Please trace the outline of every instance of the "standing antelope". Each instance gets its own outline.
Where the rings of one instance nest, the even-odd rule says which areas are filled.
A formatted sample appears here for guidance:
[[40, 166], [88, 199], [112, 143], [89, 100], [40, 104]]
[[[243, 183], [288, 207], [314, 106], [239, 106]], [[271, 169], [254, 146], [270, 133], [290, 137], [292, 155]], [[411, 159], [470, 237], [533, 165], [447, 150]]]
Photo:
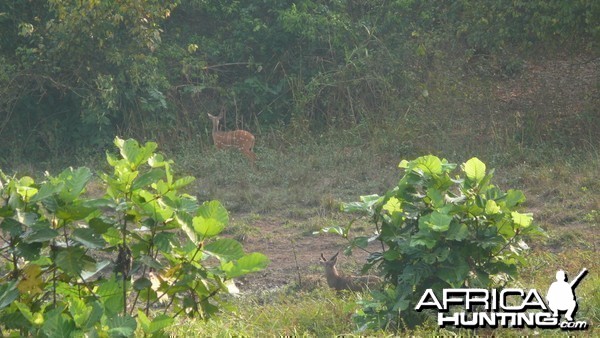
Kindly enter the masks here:
[[344, 290], [359, 291], [376, 286], [381, 283], [381, 279], [376, 276], [346, 276], [342, 275], [337, 271], [336, 267], [338, 252], [328, 260], [324, 256], [322, 252], [320, 262], [325, 268], [325, 273], [328, 285], [332, 288], [338, 291]]
[[256, 159], [256, 155], [253, 153], [253, 149], [255, 141], [255, 137], [249, 132], [244, 130], [226, 131], [219, 131], [219, 121], [222, 117], [222, 113], [218, 116], [208, 115], [212, 122], [212, 135], [213, 141], [217, 149], [234, 148], [242, 152], [253, 164]]

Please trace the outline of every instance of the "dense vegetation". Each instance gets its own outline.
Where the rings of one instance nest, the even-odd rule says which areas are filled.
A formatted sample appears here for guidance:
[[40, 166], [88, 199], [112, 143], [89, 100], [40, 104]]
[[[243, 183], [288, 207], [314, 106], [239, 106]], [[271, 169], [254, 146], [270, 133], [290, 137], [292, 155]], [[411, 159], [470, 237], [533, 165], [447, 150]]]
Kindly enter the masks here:
[[440, 63], [477, 69], [479, 60], [485, 59], [504, 75], [509, 76], [519, 72], [522, 62], [510, 50], [528, 50], [567, 43], [575, 48], [598, 50], [600, 6], [596, 1], [455, 1], [451, 2], [400, 0], [394, 1], [263, 1], [250, 3], [194, 0], [169, 2], [136, 0], [123, 2], [80, 1], [36, 1], [16, 0], [0, 3], [0, 125], [2, 165], [20, 158], [42, 160], [79, 151], [92, 151], [109, 147], [115, 134], [158, 141], [162, 146], [171, 147], [206, 134], [208, 127], [204, 112], [216, 112], [224, 109], [231, 114], [228, 123], [245, 125], [257, 131], [282, 126], [301, 132], [317, 126], [350, 126], [363, 121], [397, 116], [408, 108], [413, 100], [430, 96], [431, 75]]
[[[242, 245], [233, 239], [217, 237], [227, 225], [229, 218], [227, 211], [217, 200], [199, 205], [195, 197], [178, 191], [195, 180], [191, 176], [176, 178], [172, 169], [173, 162], [155, 153], [156, 143], [149, 142], [142, 146], [135, 141], [116, 138], [115, 143], [119, 150], [119, 155], [108, 154], [107, 160], [114, 172], [101, 174], [104, 196], [97, 198], [84, 196], [92, 177], [91, 169], [84, 167], [66, 169], [55, 177], [49, 176], [41, 184], [26, 176], [20, 178], [8, 177], [0, 170], [0, 210], [3, 245], [2, 265], [11, 268], [0, 284], [0, 333], [27, 336], [63, 337], [88, 335], [120, 337], [133, 335], [138, 327], [147, 335], [158, 335], [179, 316], [209, 318], [221, 309], [221, 295], [231, 287], [232, 279], [265, 268], [269, 260], [260, 253], [245, 254]], [[165, 306], [162, 315], [151, 311], [161, 302]], [[113, 267], [114, 275], [109, 272], [108, 265]]]

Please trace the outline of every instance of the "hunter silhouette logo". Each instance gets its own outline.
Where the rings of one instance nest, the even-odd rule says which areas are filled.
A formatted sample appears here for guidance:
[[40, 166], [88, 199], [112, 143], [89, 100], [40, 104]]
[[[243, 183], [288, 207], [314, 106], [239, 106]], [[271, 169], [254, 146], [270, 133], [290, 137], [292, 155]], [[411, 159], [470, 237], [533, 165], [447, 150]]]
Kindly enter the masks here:
[[[585, 268], [569, 283], [565, 271], [559, 270], [556, 274], [556, 281], [552, 282], [544, 299], [536, 289], [506, 288], [499, 289], [461, 288], [444, 289], [436, 294], [432, 289], [426, 289], [414, 309], [419, 312], [426, 309], [437, 310], [437, 322], [440, 327], [451, 326], [469, 328], [491, 327], [520, 328], [526, 327], [571, 330], [583, 330], [588, 328], [588, 323], [584, 321], [575, 321], [574, 316], [578, 307], [575, 289], [589, 271]], [[560, 320], [560, 313], [565, 313], [565, 320]]]
[[567, 311], [565, 316], [568, 321], [573, 321], [573, 316], [577, 309], [577, 305], [575, 293], [575, 289], [579, 283], [584, 278], [588, 271], [585, 267], [571, 283], [567, 282], [567, 278], [566, 273], [562, 270], [557, 271], [556, 276], [556, 281], [552, 283], [547, 293], [548, 306], [552, 312], [554, 317], [559, 317], [559, 311]]

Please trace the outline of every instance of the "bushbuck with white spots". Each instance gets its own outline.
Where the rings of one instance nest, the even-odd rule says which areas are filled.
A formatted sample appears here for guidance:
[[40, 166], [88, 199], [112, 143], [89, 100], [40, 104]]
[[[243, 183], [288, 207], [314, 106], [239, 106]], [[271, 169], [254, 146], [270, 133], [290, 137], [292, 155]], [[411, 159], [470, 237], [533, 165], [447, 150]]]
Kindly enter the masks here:
[[242, 152], [253, 165], [257, 155], [252, 151], [255, 143], [255, 137], [249, 132], [244, 130], [226, 131], [219, 131], [219, 121], [222, 117], [222, 113], [218, 116], [208, 115], [212, 122], [212, 135], [213, 141], [217, 149], [221, 149], [234, 148]]

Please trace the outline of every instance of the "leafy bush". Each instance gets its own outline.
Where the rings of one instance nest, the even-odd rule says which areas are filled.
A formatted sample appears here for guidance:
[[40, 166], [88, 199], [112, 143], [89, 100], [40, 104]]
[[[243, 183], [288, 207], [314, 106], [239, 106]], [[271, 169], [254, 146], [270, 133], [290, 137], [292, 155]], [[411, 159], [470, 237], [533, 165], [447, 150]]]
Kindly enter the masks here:
[[[356, 320], [364, 328], [398, 327], [404, 324], [413, 325], [423, 322], [424, 316], [412, 310], [425, 290], [431, 288], [436, 292], [446, 288], [472, 287], [477, 288], [501, 287], [516, 277], [518, 267], [525, 263], [522, 253], [529, 248], [523, 240], [526, 236], [542, 234], [542, 230], [533, 223], [532, 215], [517, 211], [519, 205], [525, 201], [525, 195], [519, 190], [504, 191], [492, 184], [493, 170], [487, 171], [485, 164], [475, 157], [462, 164], [460, 175], [453, 176], [456, 165], [429, 154], [411, 161], [402, 161], [399, 166], [405, 171], [397, 186], [382, 196], [373, 195], [360, 197], [362, 201], [343, 205], [345, 210], [365, 212], [370, 215], [377, 231], [375, 238], [358, 237], [351, 240], [351, 247], [364, 247], [373, 240], [381, 241], [383, 250], [370, 254], [365, 269], [377, 266], [386, 279], [386, 288], [382, 291], [372, 291], [372, 299], [361, 301], [362, 309], [357, 313]], [[336, 231], [347, 236], [351, 226]]]
[[[241, 244], [235, 240], [217, 237], [228, 223], [228, 213], [217, 200], [199, 205], [194, 197], [179, 191], [193, 181], [193, 177], [176, 178], [171, 168], [172, 162], [155, 153], [156, 143], [149, 142], [140, 147], [136, 140], [115, 138], [120, 155], [107, 154], [107, 159], [114, 172], [100, 174], [105, 195], [100, 198], [87, 198], [84, 193], [93, 175], [88, 168], [68, 168], [57, 176], [47, 175], [45, 182], [37, 183], [30, 177], [8, 177], [0, 171], [0, 227], [3, 244], [1, 251], [5, 274], [0, 283], [0, 326], [9, 331], [18, 330], [21, 335], [44, 336], [96, 335], [131, 336], [139, 328], [147, 335], [158, 334], [178, 316], [208, 318], [222, 308], [219, 294], [227, 291], [232, 278], [263, 269], [269, 260], [260, 253], [245, 254]], [[149, 311], [162, 304], [162, 312]], [[113, 266], [113, 273], [105, 272], [108, 266]]]

